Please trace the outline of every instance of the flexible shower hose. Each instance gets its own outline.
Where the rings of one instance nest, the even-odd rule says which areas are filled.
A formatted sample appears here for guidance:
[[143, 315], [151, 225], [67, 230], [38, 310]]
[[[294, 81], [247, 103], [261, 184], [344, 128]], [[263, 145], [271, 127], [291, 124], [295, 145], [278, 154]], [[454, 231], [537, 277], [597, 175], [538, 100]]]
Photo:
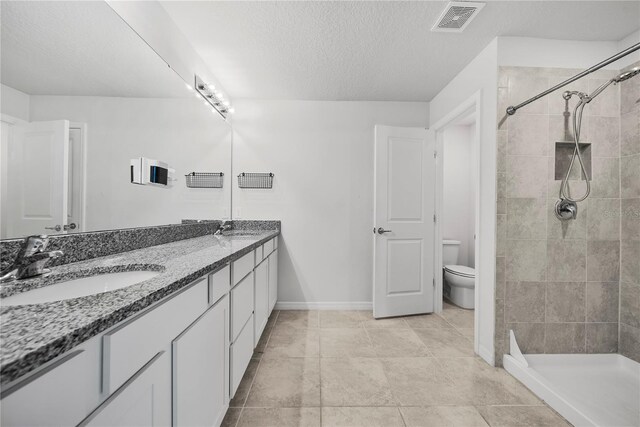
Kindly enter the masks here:
[[[574, 141], [575, 145], [573, 154], [568, 168], [560, 188], [559, 197], [572, 202], [580, 202], [585, 200], [590, 194], [590, 178], [586, 170], [580, 151], [579, 142], [583, 110], [587, 103], [580, 99], [574, 110], [573, 120], [574, 136]], [[577, 157], [580, 165], [582, 174], [584, 174], [586, 181], [586, 189], [585, 193], [582, 197], [574, 199], [570, 197], [569, 192], [567, 187], [570, 174], [572, 170], [576, 157]]]

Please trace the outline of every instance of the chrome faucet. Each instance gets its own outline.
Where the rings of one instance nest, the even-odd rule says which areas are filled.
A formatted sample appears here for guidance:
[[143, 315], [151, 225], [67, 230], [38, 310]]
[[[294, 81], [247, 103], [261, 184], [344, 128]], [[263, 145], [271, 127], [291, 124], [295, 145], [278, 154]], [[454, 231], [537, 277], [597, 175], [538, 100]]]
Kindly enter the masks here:
[[50, 273], [50, 269], [45, 268], [47, 263], [52, 259], [60, 258], [64, 253], [59, 250], [44, 252], [49, 242], [49, 237], [46, 235], [34, 235], [26, 238], [23, 246], [11, 266], [5, 269], [0, 272], [0, 283], [40, 276], [45, 276]]
[[220, 224], [214, 234], [215, 235], [220, 235], [225, 231], [232, 229], [232, 225], [228, 223], [225, 221]]

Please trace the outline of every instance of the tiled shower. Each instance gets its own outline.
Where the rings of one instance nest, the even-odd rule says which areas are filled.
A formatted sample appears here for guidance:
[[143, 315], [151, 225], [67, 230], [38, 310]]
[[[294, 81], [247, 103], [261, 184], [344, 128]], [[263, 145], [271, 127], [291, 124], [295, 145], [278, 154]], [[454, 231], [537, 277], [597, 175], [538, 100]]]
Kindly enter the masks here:
[[[553, 210], [572, 149], [573, 138], [572, 115], [576, 100], [565, 101], [560, 90], [521, 109], [517, 115], [506, 117], [506, 106], [516, 104], [582, 71], [577, 69], [510, 67], [501, 67], [499, 71], [498, 114], [496, 289], [496, 363], [501, 364], [503, 354], [509, 351], [508, 331], [513, 329], [523, 353], [620, 353], [635, 360], [640, 360], [640, 80], [632, 79], [610, 87], [585, 108], [581, 134], [582, 152], [591, 173], [591, 196], [579, 205], [577, 220], [561, 221], [556, 218]], [[569, 85], [564, 89], [590, 92], [620, 71], [601, 70]], [[585, 183], [576, 163], [569, 184], [572, 194], [583, 194]]]

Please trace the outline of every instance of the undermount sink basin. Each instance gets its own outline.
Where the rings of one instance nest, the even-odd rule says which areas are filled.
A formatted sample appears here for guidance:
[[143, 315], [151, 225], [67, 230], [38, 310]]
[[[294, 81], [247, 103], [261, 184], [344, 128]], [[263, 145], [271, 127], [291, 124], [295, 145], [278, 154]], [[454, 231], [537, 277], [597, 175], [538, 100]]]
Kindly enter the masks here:
[[5, 306], [25, 305], [52, 302], [93, 295], [116, 290], [134, 285], [157, 276], [161, 272], [155, 271], [128, 271], [124, 272], [101, 274], [80, 278], [45, 286], [6, 297], [0, 300], [0, 305]]

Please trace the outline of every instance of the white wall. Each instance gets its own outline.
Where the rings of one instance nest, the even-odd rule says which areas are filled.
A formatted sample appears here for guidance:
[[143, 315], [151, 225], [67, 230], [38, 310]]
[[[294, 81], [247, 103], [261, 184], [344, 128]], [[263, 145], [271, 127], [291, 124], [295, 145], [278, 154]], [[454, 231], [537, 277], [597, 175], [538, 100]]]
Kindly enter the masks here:
[[29, 117], [30, 99], [29, 95], [25, 93], [0, 83], [0, 112], [25, 121], [29, 121]]
[[[617, 44], [617, 50], [621, 51], [630, 47], [640, 42], [640, 29], [621, 40]], [[622, 59], [616, 62], [617, 69], [621, 69], [626, 67], [636, 62], [640, 61], [640, 50], [638, 50], [633, 53]]]
[[238, 100], [234, 120], [234, 175], [244, 172], [273, 172], [275, 176], [273, 190], [250, 190], [233, 188], [234, 218], [282, 220], [279, 263], [279, 305], [290, 307], [370, 307], [372, 299], [373, 209], [374, 124], [426, 127], [428, 113], [428, 103], [287, 101]]
[[130, 1], [106, 0], [107, 4], [152, 48], [184, 81], [193, 86], [195, 73], [206, 82], [213, 84], [229, 98], [207, 65], [197, 53], [182, 31], [178, 27], [159, 2], [155, 1]]
[[[230, 152], [231, 126], [192, 98], [169, 99], [147, 98], [31, 96], [31, 121], [63, 119], [88, 124], [86, 230], [93, 230], [154, 225], [180, 222], [183, 218], [207, 219], [228, 217], [230, 192]], [[175, 169], [178, 180], [171, 189], [130, 184], [129, 159], [142, 156], [164, 161]], [[184, 175], [192, 171], [207, 172], [225, 172], [225, 189], [186, 189]]]
[[[619, 41], [582, 41], [560, 40], [519, 37], [498, 37], [498, 65], [504, 66], [574, 68], [578, 71], [588, 68], [602, 61], [635, 44], [640, 42], [640, 30]], [[605, 69], [618, 70], [640, 60], [640, 51], [636, 51], [628, 56], [608, 65]]]
[[445, 129], [443, 136], [443, 204], [442, 227], [443, 238], [457, 240], [461, 242], [457, 264], [475, 267], [475, 242], [474, 238], [475, 230], [475, 169], [476, 165], [474, 143], [475, 125], [455, 125]]
[[[580, 41], [545, 39], [520, 37], [498, 37], [498, 65], [505, 66], [512, 66], [574, 68], [584, 69], [596, 64], [618, 52], [618, 42]], [[606, 68], [611, 69], [620, 69], [616, 62]]]
[[496, 179], [496, 128], [497, 106], [497, 69], [498, 43], [496, 38], [472, 60], [430, 103], [430, 127], [443, 125], [453, 111], [476, 94], [480, 96], [479, 134], [480, 142], [478, 149], [481, 167], [479, 173], [479, 226], [476, 231], [479, 242], [478, 264], [475, 268], [477, 280], [476, 284], [479, 288], [479, 297], [476, 302], [477, 312], [476, 316], [478, 333], [477, 337], [480, 356], [490, 363], [494, 363], [495, 275]]

